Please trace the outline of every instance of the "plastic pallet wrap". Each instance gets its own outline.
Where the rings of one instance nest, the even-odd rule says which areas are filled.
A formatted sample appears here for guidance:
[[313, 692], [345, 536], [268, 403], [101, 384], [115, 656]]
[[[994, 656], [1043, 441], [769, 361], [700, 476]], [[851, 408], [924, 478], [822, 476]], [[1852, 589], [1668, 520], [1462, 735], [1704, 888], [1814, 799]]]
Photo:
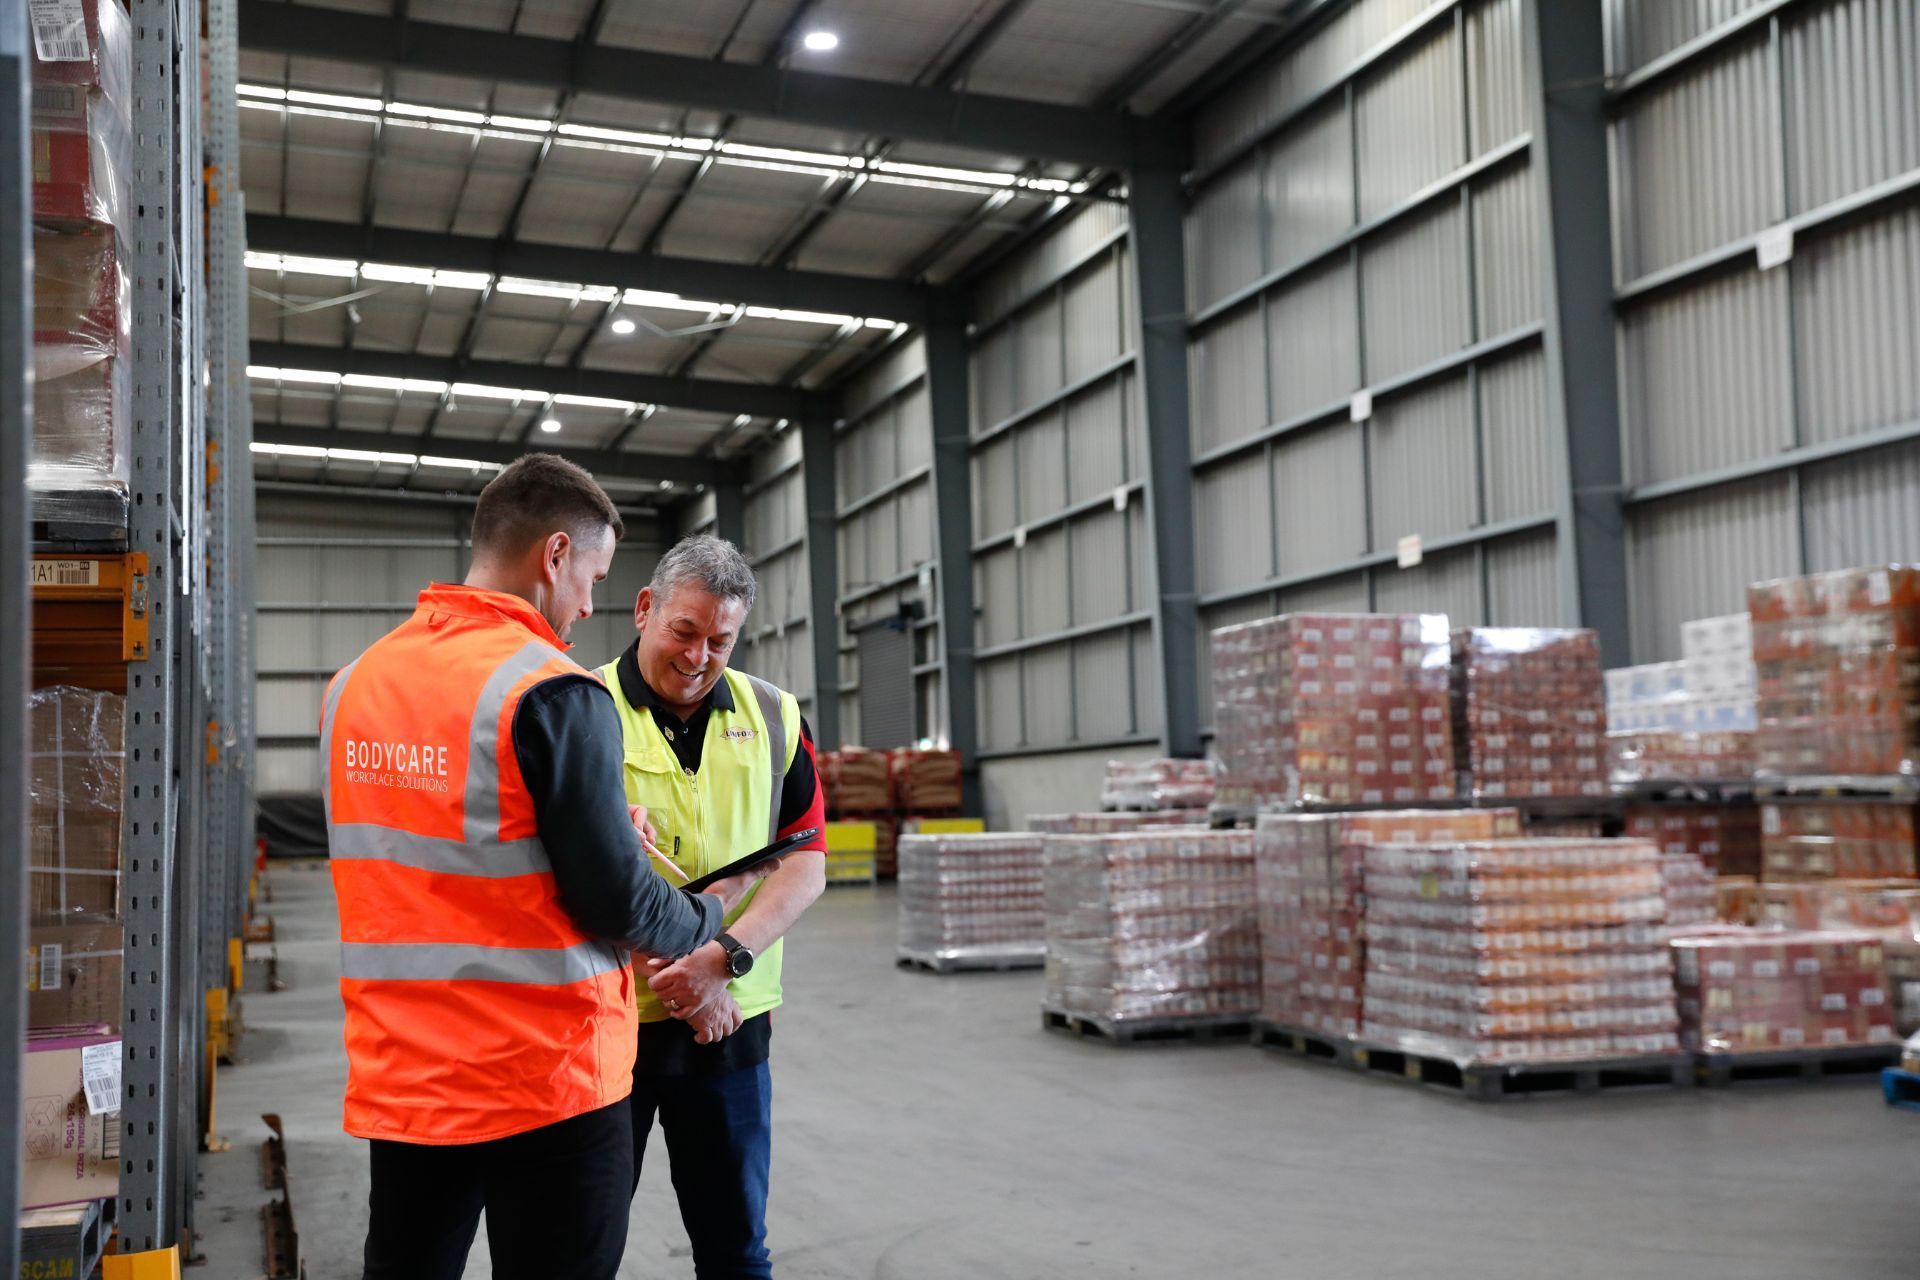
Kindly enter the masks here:
[[1452, 633], [1453, 743], [1462, 792], [1483, 799], [1597, 797], [1609, 796], [1606, 706], [1597, 632], [1525, 628], [1468, 628]]
[[1195, 828], [1091, 836], [1047, 835], [1044, 840], [1046, 968], [1045, 1002], [1055, 1012], [1112, 1023], [1183, 1018], [1246, 1018], [1256, 1011], [1260, 997], [1260, 958], [1254, 905], [1252, 831], [1209, 831]]
[[1885, 984], [1885, 948], [1879, 937], [1864, 931], [1811, 932], [1723, 927], [1713, 932], [1673, 940], [1683, 1045], [1697, 1052], [1721, 1053], [1893, 1043], [1897, 1038]]
[[1761, 817], [1758, 808], [1751, 805], [1663, 805], [1628, 805], [1625, 820], [1625, 835], [1654, 842], [1664, 853], [1697, 855], [1714, 874], [1758, 877], [1761, 864]]
[[1856, 802], [1768, 804], [1761, 807], [1762, 875], [1768, 881], [1834, 878], [1849, 879], [1914, 879], [1920, 870], [1916, 854], [1915, 806], [1910, 802]]
[[954, 751], [899, 748], [889, 754], [895, 804], [902, 813], [911, 814], [958, 810], [962, 802], [962, 783], [959, 756]]
[[1450, 1058], [1460, 1062], [1516, 1063], [1676, 1052], [1676, 1011], [1666, 941], [1664, 885], [1657, 851], [1641, 841], [1518, 840], [1423, 846], [1375, 845], [1364, 853], [1367, 926], [1365, 1040], [1413, 1053]]
[[1450, 800], [1455, 796], [1449, 701], [1450, 639], [1445, 615], [1325, 615], [1293, 614], [1221, 629], [1212, 633], [1212, 667], [1219, 776], [1215, 805], [1228, 811], [1257, 811], [1291, 807], [1374, 806]]
[[73, 687], [53, 687], [32, 693], [29, 763], [31, 813], [29, 909], [35, 921], [52, 924], [118, 918], [124, 752], [124, 696]]
[[1040, 833], [904, 834], [899, 841], [899, 949], [903, 956], [950, 962], [1038, 959], [1045, 953], [1044, 874]]
[[1263, 968], [1261, 1016], [1272, 1023], [1347, 1037], [1358, 1036], [1362, 1022], [1365, 957], [1363, 863], [1365, 849], [1376, 844], [1407, 844], [1517, 837], [1520, 818], [1514, 809], [1465, 811], [1416, 810], [1320, 815], [1262, 815], [1255, 826], [1255, 878]]
[[1108, 834], [1175, 826], [1206, 826], [1206, 814], [1185, 810], [1096, 812], [1084, 813], [1029, 815], [1026, 825], [1029, 831], [1042, 833], [1088, 835]]
[[1670, 932], [1714, 923], [1718, 920], [1715, 876], [1699, 855], [1684, 853], [1661, 853], [1660, 862], [1666, 907], [1665, 918]]
[[1754, 584], [1748, 591], [1758, 683], [1758, 772], [1762, 777], [1912, 775], [1920, 765], [1920, 585], [1920, 568], [1894, 566], [1850, 570]]
[[1204, 759], [1180, 759], [1163, 757], [1144, 761], [1109, 761], [1106, 767], [1100, 801], [1103, 809], [1152, 811], [1205, 809], [1213, 803], [1216, 788], [1213, 763]]
[[1749, 729], [1629, 731], [1610, 727], [1607, 739], [1610, 779], [1614, 785], [1624, 787], [1675, 782], [1702, 783], [1751, 780], [1756, 766], [1756, 733]]
[[72, 0], [64, 5], [37, 7], [33, 45], [31, 131], [33, 178], [33, 216], [37, 222], [98, 223], [128, 228], [127, 186], [132, 162], [132, 30], [129, 16], [115, 0]]

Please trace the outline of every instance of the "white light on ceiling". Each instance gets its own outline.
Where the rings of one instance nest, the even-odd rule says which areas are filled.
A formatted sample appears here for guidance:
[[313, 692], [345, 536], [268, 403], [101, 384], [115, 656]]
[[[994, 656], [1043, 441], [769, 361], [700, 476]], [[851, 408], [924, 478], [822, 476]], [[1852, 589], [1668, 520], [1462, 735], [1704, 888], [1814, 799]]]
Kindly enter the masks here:
[[614, 334], [620, 336], [628, 336], [635, 332], [637, 327], [634, 321], [625, 317], [621, 317], [614, 320], [610, 327]]
[[817, 29], [806, 33], [801, 43], [808, 50], [814, 52], [829, 52], [837, 48], [840, 42], [838, 35], [830, 31]]
[[562, 424], [557, 418], [549, 417], [540, 421], [540, 429], [547, 434], [554, 434], [560, 432]]

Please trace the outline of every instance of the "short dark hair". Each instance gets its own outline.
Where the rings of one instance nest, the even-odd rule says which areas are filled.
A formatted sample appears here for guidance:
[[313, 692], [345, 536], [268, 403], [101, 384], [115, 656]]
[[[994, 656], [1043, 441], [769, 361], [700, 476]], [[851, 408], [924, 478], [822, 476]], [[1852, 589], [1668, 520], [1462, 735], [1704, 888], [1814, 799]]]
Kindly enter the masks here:
[[612, 501], [586, 469], [553, 453], [529, 453], [506, 467], [485, 487], [477, 502], [472, 525], [472, 539], [475, 551], [514, 554], [559, 530], [580, 542], [601, 528], [611, 528], [616, 542], [624, 536], [624, 523]]

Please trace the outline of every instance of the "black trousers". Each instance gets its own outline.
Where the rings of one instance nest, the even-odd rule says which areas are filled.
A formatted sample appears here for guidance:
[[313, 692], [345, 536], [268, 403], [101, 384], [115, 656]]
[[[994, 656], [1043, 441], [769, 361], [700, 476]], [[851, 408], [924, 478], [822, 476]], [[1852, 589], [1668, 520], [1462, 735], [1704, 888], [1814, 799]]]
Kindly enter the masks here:
[[378, 1140], [371, 1141], [371, 1220], [365, 1248], [365, 1280], [460, 1280], [483, 1209], [495, 1280], [614, 1280], [627, 1240], [634, 1155], [630, 1101], [624, 1099], [614, 1105], [512, 1137], [470, 1145], [433, 1146]]

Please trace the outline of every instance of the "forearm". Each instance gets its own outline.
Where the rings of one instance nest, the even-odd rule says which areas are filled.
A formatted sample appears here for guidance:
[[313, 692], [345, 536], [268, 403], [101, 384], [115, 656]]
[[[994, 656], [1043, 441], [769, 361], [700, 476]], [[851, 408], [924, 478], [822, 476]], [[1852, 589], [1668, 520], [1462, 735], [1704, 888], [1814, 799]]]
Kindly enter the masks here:
[[764, 951], [789, 930], [802, 914], [824, 892], [826, 855], [817, 850], [803, 850], [786, 856], [780, 866], [759, 885], [744, 912], [725, 930], [743, 945], [757, 954]]

